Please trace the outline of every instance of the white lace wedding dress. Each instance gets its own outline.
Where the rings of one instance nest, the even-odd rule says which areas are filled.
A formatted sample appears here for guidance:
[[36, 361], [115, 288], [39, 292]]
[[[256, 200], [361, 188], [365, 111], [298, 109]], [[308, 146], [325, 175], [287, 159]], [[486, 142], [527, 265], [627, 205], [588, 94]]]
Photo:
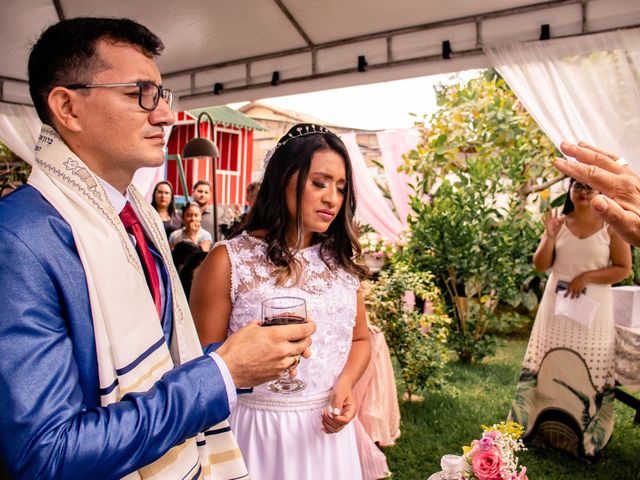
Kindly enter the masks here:
[[302, 360], [298, 368], [298, 377], [308, 385], [305, 390], [291, 394], [274, 393], [267, 389], [265, 384], [255, 387], [252, 394], [239, 394], [237, 406], [232, 413], [230, 421], [253, 480], [361, 480], [361, 472], [352, 422], [337, 434], [327, 434], [321, 431], [321, 409], [328, 406], [329, 394], [345, 364], [350, 350], [356, 314], [356, 293], [359, 283], [356, 277], [336, 267], [329, 268], [320, 257], [318, 244], [299, 251], [296, 257], [303, 266], [301, 279], [297, 285], [277, 286], [274, 277], [274, 266], [267, 262], [266, 243], [245, 233], [228, 241], [219, 242], [226, 246], [232, 267], [231, 290], [232, 309], [229, 330], [229, 336], [249, 322], [260, 318], [262, 301], [270, 297], [291, 296], [305, 298], [307, 306], [307, 315], [315, 321], [317, 329], [312, 338], [312, 357]]

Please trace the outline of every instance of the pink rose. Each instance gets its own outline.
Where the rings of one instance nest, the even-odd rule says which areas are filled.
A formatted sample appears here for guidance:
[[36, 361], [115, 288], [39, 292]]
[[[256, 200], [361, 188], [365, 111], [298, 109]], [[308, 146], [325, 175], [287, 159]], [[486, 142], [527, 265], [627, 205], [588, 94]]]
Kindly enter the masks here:
[[525, 467], [521, 467], [521, 471], [518, 473], [513, 473], [512, 477], [511, 475], [511, 480], [528, 480], [528, 478], [526, 474], [527, 468]]
[[494, 446], [494, 441], [492, 437], [488, 436], [484, 436], [479, 442], [479, 447], [482, 449], [488, 449]]
[[495, 440], [499, 439], [502, 436], [500, 432], [496, 430], [489, 430], [491, 431], [486, 431], [483, 436], [485, 437], [489, 437]]
[[501, 480], [500, 470], [502, 466], [502, 461], [499, 450], [495, 447], [492, 447], [488, 449], [480, 449], [476, 451], [472, 459], [472, 466], [474, 475], [476, 476], [478, 480]]

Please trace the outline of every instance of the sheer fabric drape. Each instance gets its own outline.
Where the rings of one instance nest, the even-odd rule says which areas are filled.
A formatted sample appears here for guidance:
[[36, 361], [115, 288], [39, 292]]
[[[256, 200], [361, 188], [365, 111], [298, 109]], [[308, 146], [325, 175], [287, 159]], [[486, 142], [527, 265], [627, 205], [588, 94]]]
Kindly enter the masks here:
[[42, 122], [40, 121], [34, 108], [29, 106], [8, 104], [0, 102], [0, 140], [8, 146], [10, 150], [19, 156], [27, 163], [32, 164], [34, 160], [34, 146], [40, 132]]
[[484, 47], [484, 51], [494, 66], [510, 86], [539, 125], [558, 147], [562, 140], [576, 141], [583, 140], [624, 156], [634, 170], [640, 173], [640, 29], [631, 29], [579, 37]]
[[358, 215], [363, 221], [371, 225], [379, 234], [393, 242], [397, 241], [402, 230], [403, 226], [385, 200], [380, 190], [375, 183], [368, 170], [361, 152], [357, 144], [354, 132], [339, 135], [347, 149], [351, 160], [358, 203], [357, 207]]
[[[0, 102], [0, 139], [12, 151], [29, 164], [33, 164], [35, 158], [34, 147], [42, 125], [34, 108], [29, 106], [8, 104]], [[133, 183], [139, 191], [143, 193], [147, 201], [151, 201], [152, 193], [156, 183], [165, 178], [165, 167], [161, 166], [156, 168], [144, 168], [137, 171], [133, 179]], [[168, 140], [172, 126], [164, 127], [165, 135], [165, 140]]]
[[407, 224], [407, 218], [412, 212], [410, 205], [409, 198], [414, 193], [410, 185], [416, 183], [410, 176], [403, 172], [399, 172], [398, 168], [404, 164], [403, 155], [415, 148], [420, 138], [419, 132], [412, 130], [389, 130], [376, 133], [383, 165], [391, 197], [400, 221], [405, 228]]

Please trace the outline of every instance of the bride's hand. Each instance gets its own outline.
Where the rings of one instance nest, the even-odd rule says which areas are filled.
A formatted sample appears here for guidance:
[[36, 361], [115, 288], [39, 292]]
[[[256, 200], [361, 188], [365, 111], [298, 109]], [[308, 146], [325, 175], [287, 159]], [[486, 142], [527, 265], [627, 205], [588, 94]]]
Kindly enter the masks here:
[[356, 405], [351, 388], [342, 384], [339, 379], [332, 391], [330, 398], [329, 413], [322, 409], [322, 430], [326, 433], [336, 433], [343, 429], [354, 417], [356, 413]]

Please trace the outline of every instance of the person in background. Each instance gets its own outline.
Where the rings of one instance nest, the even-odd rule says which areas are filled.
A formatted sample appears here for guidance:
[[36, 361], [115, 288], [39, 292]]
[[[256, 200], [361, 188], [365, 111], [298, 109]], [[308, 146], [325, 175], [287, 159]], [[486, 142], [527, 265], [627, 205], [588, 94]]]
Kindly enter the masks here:
[[155, 185], [152, 197], [151, 206], [156, 209], [163, 223], [167, 238], [167, 240], [172, 232], [179, 229], [184, 225], [181, 217], [176, 210], [174, 203], [174, 193], [173, 188], [169, 182], [165, 181], [160, 181]]
[[630, 169], [619, 155], [608, 152], [598, 147], [580, 141], [577, 145], [562, 141], [561, 149], [564, 154], [575, 158], [577, 162], [556, 158], [553, 164], [557, 169], [580, 182], [589, 185], [600, 193], [594, 196], [590, 204], [592, 209], [608, 224], [612, 226], [625, 241], [634, 246], [640, 246], [640, 176]]
[[193, 280], [201, 265], [208, 253], [200, 251], [192, 254], [187, 258], [179, 272], [179, 276], [187, 299], [189, 299]]
[[[596, 193], [590, 186], [571, 179], [562, 214], [548, 210], [544, 216], [544, 233], [533, 258], [535, 268], [542, 272], [551, 270], [536, 317], [523, 363], [523, 367], [509, 417], [525, 427], [523, 441], [534, 446], [550, 446], [591, 461], [598, 460], [613, 431], [613, 390], [615, 382], [615, 332], [611, 285], [626, 278], [631, 273], [631, 254], [629, 245], [589, 207]], [[563, 300], [570, 298], [581, 302], [570, 305], [572, 311], [583, 311], [573, 318], [557, 311]]]
[[202, 252], [202, 249], [196, 244], [188, 240], [184, 240], [177, 243], [173, 248], [171, 252], [173, 262], [177, 272], [180, 273], [187, 259], [196, 253]]
[[199, 206], [201, 215], [200, 221], [202, 228], [212, 236], [213, 232], [213, 225], [214, 221], [213, 216], [213, 205], [209, 203], [211, 199], [211, 185], [209, 181], [203, 180], [198, 180], [194, 185], [192, 191], [192, 196], [193, 202]]
[[131, 183], [138, 169], [164, 165], [164, 127], [174, 124], [173, 93], [164, 87], [155, 59], [163, 49], [162, 41], [145, 27], [129, 19], [75, 17], [50, 25], [33, 45], [28, 62], [29, 90], [42, 124], [29, 183], [0, 201], [0, 456], [12, 478], [82, 479], [149, 478], [165, 480], [200, 477], [203, 471], [224, 479], [246, 477], [246, 467], [225, 420], [236, 403], [236, 387], [250, 387], [275, 378], [298, 363], [298, 354], [307, 355], [314, 323], [261, 328], [256, 322], [237, 332], [215, 351], [212, 345], [203, 353], [187, 303], [173, 267], [163, 227], [157, 213]]
[[244, 210], [244, 214], [248, 213], [255, 203], [261, 183], [262, 182], [251, 182], [246, 189], [246, 204]]
[[212, 240], [211, 234], [201, 227], [201, 216], [199, 206], [195, 203], [189, 203], [183, 208], [182, 217], [184, 227], [173, 232], [169, 238], [169, 243], [172, 249], [174, 248], [177, 243], [184, 241], [190, 241], [200, 247], [203, 251], [208, 252], [211, 246]]
[[367, 322], [371, 340], [371, 358], [367, 368], [353, 389], [354, 397], [358, 405], [358, 413], [354, 422], [363, 480], [375, 480], [392, 477], [384, 454], [378, 446], [388, 447], [395, 445], [395, 441], [400, 435], [400, 413], [392, 361], [384, 335], [380, 328]]
[[249, 212], [254, 205], [256, 200], [261, 183], [259, 182], [251, 182], [246, 189], [246, 204], [243, 212], [229, 227], [226, 234], [226, 237], [232, 237], [241, 232], [248, 219]]
[[276, 393], [265, 384], [254, 388], [253, 394], [241, 395], [231, 419], [251, 476], [263, 480], [360, 480], [361, 474], [353, 422], [357, 410], [352, 388], [367, 367], [370, 356], [370, 337], [366, 322], [364, 300], [359, 281], [367, 270], [354, 262], [360, 250], [353, 220], [356, 203], [349, 156], [341, 139], [321, 125], [301, 124], [293, 127], [280, 141], [266, 168], [264, 179], [244, 233], [218, 243], [204, 262], [194, 281], [190, 302], [202, 345], [230, 338], [254, 317], [261, 314], [261, 303], [269, 298], [287, 296], [299, 297], [305, 300], [308, 314], [312, 315], [318, 326], [311, 358], [300, 364], [300, 377], [308, 386], [299, 393]]
[[219, 230], [222, 236], [221, 238], [226, 238], [229, 236], [230, 228], [241, 214], [242, 212], [242, 207], [237, 204], [229, 204], [231, 205], [220, 206], [219, 210], [223, 212], [219, 219]]

